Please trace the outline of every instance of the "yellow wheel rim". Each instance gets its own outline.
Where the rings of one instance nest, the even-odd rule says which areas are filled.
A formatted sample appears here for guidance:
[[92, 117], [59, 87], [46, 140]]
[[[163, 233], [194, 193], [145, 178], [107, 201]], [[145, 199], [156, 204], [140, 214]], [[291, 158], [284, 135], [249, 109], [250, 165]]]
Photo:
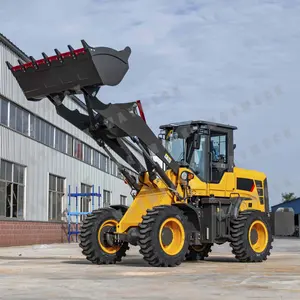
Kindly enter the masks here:
[[[112, 227], [116, 226], [118, 223], [117, 221], [113, 220], [108, 220], [104, 222], [103, 223], [101, 226], [98, 231], [98, 241], [99, 245], [103, 251], [109, 254], [114, 254], [121, 248], [118, 246], [113, 247], [106, 245], [104, 245], [101, 241], [101, 234], [102, 230], [106, 227]], [[105, 228], [107, 229], [109, 228]]]
[[259, 253], [263, 252], [266, 248], [268, 243], [268, 231], [266, 226], [262, 221], [256, 220], [251, 225], [248, 235], [249, 242], [251, 247], [254, 251]]
[[160, 228], [159, 235], [159, 239], [161, 248], [163, 249], [165, 253], [172, 256], [176, 255], [182, 250], [185, 240], [185, 232], [184, 228], [182, 224], [178, 219], [174, 218], [168, 218], [168, 219], [164, 221]]

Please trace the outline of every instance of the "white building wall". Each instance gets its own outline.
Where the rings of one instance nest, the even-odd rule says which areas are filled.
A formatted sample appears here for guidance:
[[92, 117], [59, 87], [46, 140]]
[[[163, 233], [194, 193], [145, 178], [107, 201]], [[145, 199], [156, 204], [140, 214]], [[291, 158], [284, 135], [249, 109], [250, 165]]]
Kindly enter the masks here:
[[[99, 185], [103, 196], [103, 190], [109, 190], [112, 194], [112, 204], [119, 204], [121, 194], [127, 196], [129, 201], [131, 199], [129, 187], [122, 180], [93, 167], [83, 162], [41, 144], [7, 128], [0, 126], [0, 135], [1, 139], [0, 158], [26, 166], [25, 184], [24, 215], [27, 220], [33, 220], [48, 221], [48, 205], [49, 173], [66, 178], [65, 183], [65, 195], [62, 210], [67, 209], [67, 200], [68, 186], [71, 185], [71, 193], [75, 191], [77, 185], [79, 193], [81, 183], [89, 185], [95, 185], [95, 192], [98, 192]], [[75, 198], [72, 199], [72, 210], [75, 211]], [[96, 202], [99, 200], [95, 198]]]
[[[79, 192], [81, 183], [95, 186], [96, 191], [100, 185], [102, 195], [104, 189], [112, 192], [112, 204], [118, 204], [120, 200], [120, 195], [126, 195], [128, 201], [127, 205], [131, 203], [130, 189], [121, 179], [111, 175], [75, 158], [51, 148], [0, 124], [0, 158], [26, 166], [26, 177], [24, 217], [28, 220], [39, 220], [44, 221], [48, 220], [48, 195], [49, 173], [66, 178], [65, 183], [65, 195], [63, 206], [64, 210], [67, 206], [67, 191], [68, 185], [72, 186], [72, 193], [77, 185]], [[0, 97], [4, 98], [17, 104], [76, 138], [101, 152], [104, 152], [96, 143], [93, 139], [59, 116], [58, 116], [54, 107], [47, 99], [37, 102], [31, 102], [27, 101], [16, 81], [4, 62], [8, 61], [13, 65], [17, 65], [17, 55], [7, 47], [0, 42]], [[82, 113], [87, 113], [78, 105], [72, 99], [68, 98], [65, 103], [68, 108], [77, 109]], [[75, 210], [75, 199], [73, 199], [74, 204], [72, 209]], [[142, 158], [139, 152], [134, 153]], [[122, 161], [124, 165], [128, 165]]]

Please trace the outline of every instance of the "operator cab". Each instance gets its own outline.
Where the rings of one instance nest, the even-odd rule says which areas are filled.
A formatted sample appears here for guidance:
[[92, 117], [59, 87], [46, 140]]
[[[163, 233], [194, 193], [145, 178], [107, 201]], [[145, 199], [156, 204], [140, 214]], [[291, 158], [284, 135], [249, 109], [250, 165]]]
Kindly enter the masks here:
[[173, 123], [160, 126], [161, 131], [159, 136], [168, 152], [170, 153], [174, 160], [178, 162], [181, 167], [189, 167], [203, 182], [219, 183], [224, 173], [233, 171], [234, 163], [234, 157], [233, 153], [235, 146], [233, 143], [233, 130], [237, 129], [237, 127], [217, 123], [202, 121], [189, 121], [185, 122]]

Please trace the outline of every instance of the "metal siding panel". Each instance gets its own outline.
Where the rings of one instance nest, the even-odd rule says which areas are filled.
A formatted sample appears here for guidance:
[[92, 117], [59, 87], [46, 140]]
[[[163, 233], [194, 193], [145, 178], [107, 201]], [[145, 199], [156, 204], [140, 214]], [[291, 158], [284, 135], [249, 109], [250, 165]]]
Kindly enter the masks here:
[[4, 95], [6, 97], [10, 99], [18, 99], [23, 96], [21, 90], [18, 86], [17, 82], [16, 81], [9, 70], [8, 69], [5, 62], [8, 61], [13, 65], [14, 65], [18, 64], [17, 60], [18, 58], [14, 53], [1, 43], [0, 44], [0, 58], [1, 56], [0, 65], [0, 76], [1, 80], [0, 87], [0, 93]]

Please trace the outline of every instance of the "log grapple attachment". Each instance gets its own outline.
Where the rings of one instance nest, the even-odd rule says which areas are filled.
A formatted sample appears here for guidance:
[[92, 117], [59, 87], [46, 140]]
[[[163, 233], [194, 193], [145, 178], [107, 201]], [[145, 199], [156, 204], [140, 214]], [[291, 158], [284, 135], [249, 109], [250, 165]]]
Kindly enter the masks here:
[[30, 62], [23, 64], [20, 60], [18, 65], [13, 67], [8, 61], [7, 65], [18, 82], [27, 99], [31, 101], [38, 101], [50, 95], [65, 94], [63, 95], [80, 93], [82, 88], [87, 87], [97, 87], [105, 85], [114, 86], [120, 83], [128, 70], [128, 60], [131, 53], [131, 48], [127, 47], [120, 51], [105, 47], [91, 47], [82, 39], [83, 48], [75, 50], [68, 44], [69, 52], [62, 53], [55, 49], [56, 55], [48, 57], [45, 53], [42, 53], [43, 59], [36, 60], [30, 56]]
[[[175, 188], [156, 163], [151, 160], [149, 149], [166, 163], [170, 164], [173, 169], [177, 171], [179, 167], [166, 151], [161, 142], [147, 125], [145, 119], [140, 101], [126, 103], [106, 104], [101, 102], [96, 96], [101, 86], [115, 86], [121, 82], [129, 69], [128, 61], [131, 54], [131, 48], [127, 46], [122, 51], [106, 47], [91, 47], [82, 39], [82, 48], [75, 50], [68, 44], [69, 52], [62, 53], [55, 48], [55, 56], [48, 56], [43, 52], [43, 59], [36, 60], [31, 55], [26, 64], [19, 60], [19, 65], [13, 67], [10, 62], [6, 63], [19, 85], [28, 101], [39, 101], [47, 97], [55, 107], [58, 114], [72, 124], [92, 137], [107, 153], [117, 165], [131, 187], [136, 190], [141, 189], [138, 185], [114, 157], [106, 146], [110, 148], [134, 169], [138, 174], [145, 173], [147, 168], [153, 180], [155, 167], [164, 177], [171, 189]], [[71, 110], [62, 103], [66, 96], [72, 95], [83, 94], [86, 104], [88, 114], [83, 114], [76, 110]], [[143, 151], [146, 167], [137, 159], [132, 151], [127, 146], [126, 139], [130, 138]]]

